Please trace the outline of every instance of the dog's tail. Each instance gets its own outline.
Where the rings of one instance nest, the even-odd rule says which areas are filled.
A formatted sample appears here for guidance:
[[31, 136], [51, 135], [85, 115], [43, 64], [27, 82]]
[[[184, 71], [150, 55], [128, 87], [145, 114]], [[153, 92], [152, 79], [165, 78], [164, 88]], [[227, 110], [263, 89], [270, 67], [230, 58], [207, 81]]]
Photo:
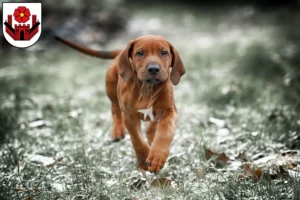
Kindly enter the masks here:
[[54, 36], [56, 40], [57, 40], [67, 45], [68, 46], [72, 47], [72, 48], [77, 50], [88, 55], [104, 59], [112, 59], [116, 57], [122, 50], [104, 51], [100, 51], [87, 48], [71, 42], [63, 39], [57, 36]]

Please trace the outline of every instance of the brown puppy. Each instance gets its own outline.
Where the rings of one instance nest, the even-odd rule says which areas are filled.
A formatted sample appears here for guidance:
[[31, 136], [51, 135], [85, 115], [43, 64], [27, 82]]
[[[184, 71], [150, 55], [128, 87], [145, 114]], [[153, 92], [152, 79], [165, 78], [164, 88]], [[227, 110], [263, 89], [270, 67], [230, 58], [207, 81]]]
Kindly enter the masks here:
[[[177, 112], [174, 99], [173, 90], [173, 86], [178, 84], [182, 75], [185, 73], [185, 68], [175, 48], [161, 36], [143, 36], [131, 41], [123, 51], [119, 50], [110, 52], [96, 51], [77, 45], [57, 37], [56, 39], [80, 51], [90, 55], [102, 58], [112, 58], [116, 57], [106, 73], [106, 92], [112, 104], [112, 113], [113, 121], [112, 140], [117, 141], [124, 138], [126, 130], [130, 133], [130, 137], [138, 160], [139, 167], [143, 169], [158, 173], [165, 163], [169, 154], [171, 142], [174, 136], [177, 119]], [[141, 120], [148, 121], [147, 132], [148, 143], [144, 141], [141, 132]]]

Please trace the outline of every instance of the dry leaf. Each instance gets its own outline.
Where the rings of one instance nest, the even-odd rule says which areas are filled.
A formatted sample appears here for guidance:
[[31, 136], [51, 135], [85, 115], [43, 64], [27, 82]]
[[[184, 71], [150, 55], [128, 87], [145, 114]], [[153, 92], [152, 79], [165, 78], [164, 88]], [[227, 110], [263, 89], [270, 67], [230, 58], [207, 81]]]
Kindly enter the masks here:
[[210, 149], [206, 149], [205, 152], [206, 159], [208, 160], [213, 157], [216, 153]]
[[205, 155], [207, 160], [208, 160], [215, 156], [216, 160], [214, 160], [216, 165], [220, 165], [227, 164], [229, 160], [229, 157], [224, 153], [218, 154], [214, 151], [210, 149], [205, 149]]
[[[254, 164], [261, 167], [274, 168], [274, 167], [278, 169], [279, 166], [286, 167], [284, 168], [294, 169], [298, 164], [299, 163], [298, 158], [295, 158], [295, 151], [288, 151], [290, 152], [286, 152], [279, 154], [281, 155], [276, 154], [268, 156], [265, 157], [258, 160], [254, 161]], [[276, 172], [276, 169], [275, 170]]]
[[51, 123], [47, 121], [43, 120], [39, 120], [31, 122], [28, 124], [29, 129], [30, 128], [39, 128], [47, 126], [51, 126]]
[[44, 166], [48, 168], [53, 166], [59, 162], [64, 158], [62, 157], [56, 159], [49, 157], [38, 155], [28, 155], [29, 157], [29, 161], [32, 162], [38, 163], [43, 165]]
[[245, 174], [251, 176], [252, 174], [252, 170], [249, 163], [245, 163], [243, 166]]
[[282, 151], [281, 156], [291, 156], [297, 154], [297, 151], [285, 151], [287, 152], [283, 152]]
[[245, 151], [240, 153], [239, 154], [236, 158], [237, 159], [238, 159], [245, 162], [249, 161], [248, 157]]
[[241, 180], [245, 178], [245, 176], [241, 174], [240, 173], [237, 177], [238, 180]]
[[54, 165], [63, 160], [63, 157], [59, 157], [61, 158], [57, 158], [53, 163], [46, 165], [47, 168], [53, 167]]
[[33, 200], [33, 197], [31, 196], [26, 198], [24, 199], [26, 200]]
[[246, 175], [253, 178], [255, 180], [260, 180], [262, 173], [262, 169], [260, 168], [256, 168], [254, 171], [254, 168], [250, 166], [250, 164], [248, 163], [246, 163], [243, 165], [244, 169]]
[[274, 154], [275, 155], [271, 155], [263, 157], [254, 161], [253, 163], [258, 166], [261, 166], [273, 163], [278, 159], [278, 155]]
[[210, 122], [215, 125], [219, 128], [224, 128], [226, 125], [225, 121], [223, 120], [212, 117], [209, 118], [209, 122]]
[[[279, 154], [275, 154], [264, 157], [254, 161], [252, 167], [248, 162], [243, 165], [245, 173], [250, 177], [256, 180], [260, 180], [262, 176], [263, 173], [268, 177], [272, 179], [276, 179], [281, 177], [284, 176], [289, 176], [291, 175], [290, 171], [293, 171], [297, 166], [299, 162], [295, 155], [295, 154], [299, 153], [296, 151], [287, 151]], [[258, 166], [254, 168], [254, 166]]]
[[[26, 189], [24, 188], [16, 188], [16, 191], [26, 191]], [[37, 191], [40, 189], [37, 188], [34, 188], [32, 189], [29, 190]]]
[[287, 164], [287, 168], [290, 169], [294, 169], [297, 165], [297, 163], [293, 162], [288, 162]]
[[169, 187], [173, 187], [173, 188], [177, 186], [175, 182], [171, 179], [169, 178], [157, 178], [153, 180], [151, 184], [151, 188], [159, 188], [163, 189]]
[[222, 153], [218, 155], [218, 160], [223, 161], [225, 163], [227, 163], [229, 161], [229, 157], [224, 153]]
[[197, 177], [200, 178], [204, 178], [206, 173], [205, 174], [205, 169], [203, 168], [198, 168], [200, 169], [195, 169], [194, 171]]
[[251, 157], [251, 160], [256, 160], [254, 161], [261, 159], [263, 159], [265, 156], [266, 155], [262, 153], [258, 153], [254, 155]]
[[262, 173], [262, 172], [261, 168], [257, 168], [256, 170], [255, 168], [254, 175], [255, 179], [256, 177], [256, 180], [260, 180]]

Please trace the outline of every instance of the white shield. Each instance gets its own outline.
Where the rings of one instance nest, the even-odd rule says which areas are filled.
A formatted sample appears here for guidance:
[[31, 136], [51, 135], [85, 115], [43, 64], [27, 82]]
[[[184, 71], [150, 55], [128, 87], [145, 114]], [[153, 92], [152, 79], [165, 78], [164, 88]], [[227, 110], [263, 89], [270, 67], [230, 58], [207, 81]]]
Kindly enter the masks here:
[[37, 42], [41, 34], [42, 12], [42, 3], [4, 3], [4, 1], [2, 5], [3, 13], [3, 34], [7, 41], [12, 45], [19, 48], [25, 48], [31, 46]]

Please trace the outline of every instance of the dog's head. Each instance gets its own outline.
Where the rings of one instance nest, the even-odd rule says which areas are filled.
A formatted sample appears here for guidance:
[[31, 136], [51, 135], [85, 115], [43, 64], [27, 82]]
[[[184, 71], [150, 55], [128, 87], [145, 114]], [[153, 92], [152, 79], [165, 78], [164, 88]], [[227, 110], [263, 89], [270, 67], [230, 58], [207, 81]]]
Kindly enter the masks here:
[[169, 76], [173, 84], [176, 85], [179, 83], [181, 77], [185, 72], [185, 68], [176, 49], [167, 41], [163, 37], [159, 36], [143, 36], [131, 41], [130, 41], [126, 48], [122, 51], [119, 60], [118, 69], [119, 73], [126, 83], [136, 72], [136, 74], [138, 79], [143, 82], [147, 82], [152, 84], [156, 84], [167, 80]]

